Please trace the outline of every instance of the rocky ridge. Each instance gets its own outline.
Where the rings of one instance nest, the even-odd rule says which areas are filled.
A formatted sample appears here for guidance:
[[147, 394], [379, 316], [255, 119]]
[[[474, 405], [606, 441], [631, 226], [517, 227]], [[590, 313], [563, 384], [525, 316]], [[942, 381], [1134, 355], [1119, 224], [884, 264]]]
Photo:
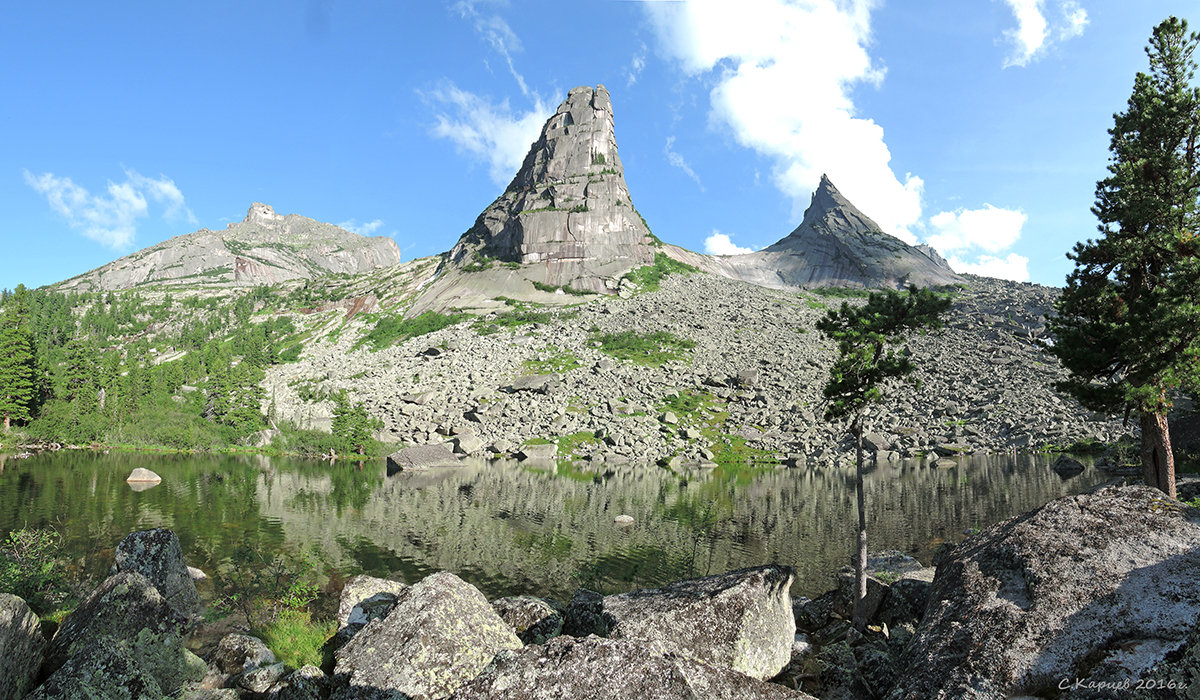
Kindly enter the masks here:
[[[300, 362], [272, 367], [264, 385], [280, 416], [317, 427], [327, 426], [333, 404], [300, 398], [306, 385], [346, 391], [384, 421], [383, 439], [411, 444], [447, 443], [468, 455], [517, 454], [530, 439], [590, 434], [596, 439], [579, 441], [567, 457], [590, 459], [704, 461], [713, 457], [714, 443], [733, 436], [779, 460], [790, 458], [818, 464], [848, 454], [850, 443], [842, 428], [824, 422], [821, 391], [835, 352], [815, 331], [816, 320], [841, 301], [811, 294], [771, 290], [707, 274], [665, 277], [661, 289], [627, 298], [596, 298], [571, 309], [547, 310], [541, 322], [483, 335], [469, 321], [374, 352], [354, 348], [356, 332], [305, 349]], [[945, 457], [980, 451], [1024, 450], [1087, 439], [1114, 440], [1127, 431], [1119, 421], [1091, 414], [1051, 389], [1065, 370], [1039, 346], [1056, 289], [970, 276], [957, 294], [945, 328], [910, 340], [919, 384], [897, 386], [868, 419], [872, 455], [884, 460], [924, 453]], [[615, 359], [596, 348], [595, 333], [627, 331], [644, 334], [664, 331], [696, 343], [690, 351], [657, 367]]]
[[399, 263], [401, 255], [395, 241], [387, 237], [363, 237], [327, 223], [319, 222], [296, 214], [278, 215], [269, 205], [254, 202], [243, 221], [229, 224], [224, 231], [201, 230], [172, 238], [55, 285], [61, 291], [112, 291], [148, 285], [163, 286], [250, 286], [336, 274], [357, 274]]

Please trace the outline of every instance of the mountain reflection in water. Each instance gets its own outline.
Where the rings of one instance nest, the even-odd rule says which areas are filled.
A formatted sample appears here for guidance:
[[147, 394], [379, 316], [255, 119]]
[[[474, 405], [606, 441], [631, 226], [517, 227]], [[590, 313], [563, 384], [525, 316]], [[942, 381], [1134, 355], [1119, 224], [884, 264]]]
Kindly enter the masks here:
[[[527, 593], [566, 600], [580, 585], [610, 593], [775, 561], [797, 567], [794, 595], [815, 595], [830, 587], [833, 573], [848, 561], [855, 543], [854, 467], [786, 469], [726, 465], [711, 469], [671, 469], [640, 465], [589, 465], [470, 462], [458, 467], [388, 475], [381, 461], [362, 465], [264, 457], [172, 456], [59, 452], [3, 462], [0, 468], [0, 536], [23, 527], [53, 527], [63, 534], [70, 557], [96, 578], [105, 575], [115, 546], [128, 532], [160, 526], [176, 530], [190, 564], [209, 571], [227, 561], [235, 548], [248, 543], [261, 552], [310, 550], [339, 573], [399, 574], [410, 583], [436, 570], [453, 570], [492, 597]], [[865, 480], [871, 550], [898, 549], [928, 562], [940, 542], [961, 540], [968, 529], [980, 528], [1107, 479], [1089, 466], [1084, 474], [1065, 480], [1049, 469], [1049, 456], [974, 457], [948, 469], [911, 461], [871, 468]], [[161, 474], [162, 484], [138, 493], [124, 482], [132, 468], [141, 466]], [[632, 525], [614, 523], [617, 515], [632, 516]]]

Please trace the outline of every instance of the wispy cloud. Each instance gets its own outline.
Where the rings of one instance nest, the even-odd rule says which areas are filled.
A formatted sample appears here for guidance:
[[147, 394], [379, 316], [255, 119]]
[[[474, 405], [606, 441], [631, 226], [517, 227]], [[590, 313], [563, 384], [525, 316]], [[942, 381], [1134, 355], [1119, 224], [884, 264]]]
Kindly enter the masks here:
[[337, 224], [336, 226], [345, 230], [352, 232], [361, 236], [371, 236], [384, 225], [383, 219], [377, 219], [359, 224], [356, 219], [351, 219]]
[[149, 215], [148, 200], [163, 207], [162, 217], [167, 220], [183, 220], [193, 224], [198, 221], [187, 205], [183, 194], [171, 179], [162, 174], [157, 179], [144, 176], [131, 169], [124, 169], [125, 181], [119, 183], [107, 182], [107, 195], [94, 195], [67, 177], [60, 177], [50, 173], [35, 175], [25, 169], [24, 178], [29, 186], [46, 197], [52, 209], [66, 218], [71, 227], [82, 232], [85, 236], [111, 248], [119, 250], [129, 248], [136, 238], [137, 222]]
[[499, 185], [507, 184], [520, 166], [531, 144], [536, 141], [551, 109], [537, 97], [531, 110], [520, 112], [513, 110], [507, 99], [496, 103], [448, 83], [441, 88], [422, 94], [441, 108], [432, 131], [435, 136], [450, 140], [461, 152], [488, 165], [491, 179]]
[[941, 212], [931, 217], [929, 223], [933, 232], [926, 241], [946, 257], [952, 268], [957, 271], [1027, 282], [1029, 275], [1027, 267], [1028, 258], [1010, 252], [1004, 255], [1019, 239], [1028, 217], [1024, 212], [985, 204], [981, 209], [963, 209]]
[[732, 241], [730, 236], [714, 229], [711, 235], [705, 238], [704, 243], [704, 252], [710, 255], [736, 255], [754, 252], [753, 248], [737, 246]]
[[669, 164], [674, 167], [679, 169], [683, 172], [698, 185], [701, 191], [705, 191], [704, 186], [696, 172], [692, 169], [683, 156], [673, 149], [675, 138], [674, 136], [668, 136], [664, 148], [664, 154]]
[[627, 87], [631, 87], [637, 82], [646, 63], [647, 46], [643, 43], [638, 51], [634, 54], [626, 71]]
[[710, 93], [711, 122], [729, 128], [739, 143], [775, 160], [774, 184], [792, 199], [795, 215], [803, 211], [823, 172], [829, 174], [842, 192], [890, 233], [911, 242], [917, 240], [910, 230], [920, 219], [923, 181], [912, 173], [898, 178], [890, 166], [891, 157], [881, 125], [858, 115], [851, 94], [858, 85], [880, 85], [886, 71], [869, 56], [870, 15], [878, 0], [810, 0], [801, 4], [777, 0], [745, 0], [741, 2], [648, 3], [644, 5], [663, 49], [691, 76], [709, 76], [716, 82]]
[[529, 97], [531, 93], [523, 76], [516, 69], [512, 54], [523, 51], [522, 42], [506, 21], [497, 13], [490, 11], [491, 7], [507, 5], [506, 3], [486, 0], [461, 0], [453, 5], [453, 9], [463, 18], [471, 22], [476, 32], [484, 39], [486, 43], [504, 59], [510, 73], [516, 81], [523, 95]]
[[1045, 0], [1005, 0], [1012, 11], [1017, 22], [1017, 27], [1003, 31], [1004, 41], [1011, 45], [1011, 52], [1004, 60], [1003, 67], [1024, 67], [1037, 58], [1055, 43], [1082, 35], [1088, 23], [1088, 13], [1076, 0], [1060, 0], [1048, 14]]

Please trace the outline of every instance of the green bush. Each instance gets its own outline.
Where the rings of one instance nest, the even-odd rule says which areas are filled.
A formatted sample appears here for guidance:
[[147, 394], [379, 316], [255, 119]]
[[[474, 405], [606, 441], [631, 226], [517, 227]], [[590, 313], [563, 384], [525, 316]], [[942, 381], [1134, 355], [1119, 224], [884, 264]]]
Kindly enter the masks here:
[[678, 337], [668, 332], [660, 331], [642, 335], [632, 331], [594, 334], [592, 340], [599, 343], [602, 352], [633, 363], [651, 366], [658, 366], [670, 360], [681, 359], [684, 355], [683, 351], [696, 346], [694, 341]]
[[51, 529], [23, 529], [10, 532], [0, 547], [0, 592], [9, 593], [23, 599], [36, 614], [41, 615], [51, 612], [68, 598], [68, 589], [65, 568], [58, 559], [61, 549], [61, 536]]
[[167, 447], [183, 450], [219, 450], [229, 446], [242, 436], [238, 430], [217, 424], [200, 416], [169, 405], [161, 405], [137, 410], [121, 424], [109, 430], [106, 436], [108, 442], [125, 445]]
[[627, 273], [625, 277], [637, 285], [644, 291], [653, 291], [659, 289], [662, 279], [670, 274], [689, 274], [699, 271], [696, 267], [675, 260], [664, 253], [656, 252], [654, 264], [636, 268]]
[[445, 314], [429, 311], [412, 318], [405, 318], [390, 316], [379, 320], [373, 329], [356, 344], [355, 349], [368, 342], [372, 343], [374, 351], [381, 350], [403, 340], [427, 334], [458, 323], [467, 318], [467, 313]]

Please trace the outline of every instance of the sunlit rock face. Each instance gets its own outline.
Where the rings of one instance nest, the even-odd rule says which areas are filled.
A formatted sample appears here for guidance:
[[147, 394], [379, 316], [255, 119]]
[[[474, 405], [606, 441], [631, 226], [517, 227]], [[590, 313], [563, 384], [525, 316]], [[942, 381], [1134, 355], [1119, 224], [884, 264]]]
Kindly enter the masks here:
[[574, 88], [546, 124], [508, 188], [478, 218], [450, 253], [453, 261], [466, 266], [484, 256], [512, 262], [546, 266], [546, 283], [600, 292], [614, 290], [616, 278], [629, 269], [654, 261], [653, 237], [633, 205], [615, 140], [613, 110], [608, 91], [603, 86]]
[[333, 225], [294, 214], [279, 215], [268, 205], [255, 201], [242, 221], [229, 224], [224, 231], [201, 230], [175, 237], [58, 284], [60, 291], [122, 290], [146, 285], [209, 286], [249, 286], [342, 273], [356, 274], [400, 263], [401, 254], [395, 241], [387, 237], [364, 237]]

